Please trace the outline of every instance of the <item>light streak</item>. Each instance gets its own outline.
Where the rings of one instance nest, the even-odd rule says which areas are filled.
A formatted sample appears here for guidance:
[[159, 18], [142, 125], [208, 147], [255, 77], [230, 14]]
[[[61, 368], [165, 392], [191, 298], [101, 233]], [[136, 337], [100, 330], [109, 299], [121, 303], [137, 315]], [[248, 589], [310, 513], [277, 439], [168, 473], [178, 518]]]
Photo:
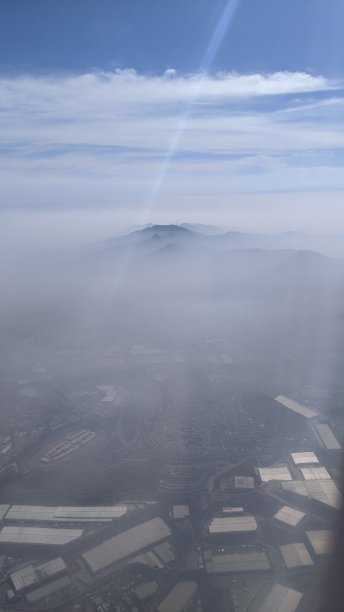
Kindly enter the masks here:
[[184, 106], [183, 111], [179, 118], [177, 127], [174, 133], [168, 148], [165, 153], [159, 170], [148, 198], [146, 206], [141, 216], [141, 224], [146, 223], [153, 209], [172, 161], [176, 154], [182, 137], [185, 131], [194, 107], [201, 93], [203, 83], [201, 77], [209, 71], [214, 61], [237, 10], [240, 0], [228, 0], [221, 14], [218, 22], [208, 45], [198, 71], [199, 77], [194, 83], [194, 91]]
[[[142, 212], [138, 221], [138, 226], [147, 223], [161, 191], [171, 164], [178, 150], [180, 142], [187, 126], [194, 107], [201, 94], [203, 82], [202, 76], [209, 71], [213, 63], [237, 10], [240, 0], [228, 0], [221, 14], [210, 40], [201, 63], [197, 74], [200, 75], [193, 82], [194, 90], [188, 100], [184, 105], [178, 120], [177, 126], [167, 149], [162, 158], [161, 164], [147, 199], [146, 204]], [[116, 280], [118, 284], [123, 276], [124, 271], [133, 255], [135, 245], [132, 245], [128, 250], [124, 259]]]

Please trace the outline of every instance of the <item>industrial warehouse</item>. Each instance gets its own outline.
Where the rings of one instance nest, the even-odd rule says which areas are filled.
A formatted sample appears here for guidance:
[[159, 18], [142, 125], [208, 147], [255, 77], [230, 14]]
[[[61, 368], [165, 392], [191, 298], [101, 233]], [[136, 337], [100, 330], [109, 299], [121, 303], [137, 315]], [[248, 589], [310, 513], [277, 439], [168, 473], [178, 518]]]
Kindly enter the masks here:
[[198, 587], [196, 582], [190, 581], [179, 581], [172, 589], [164, 599], [160, 603], [157, 608], [157, 612], [184, 612], [198, 596]]
[[270, 570], [271, 566], [268, 558], [266, 552], [249, 552], [221, 554], [213, 554], [209, 552], [205, 554], [205, 564], [207, 572], [211, 574], [242, 573], [257, 572]]
[[338, 509], [341, 507], [341, 497], [339, 489], [333, 480], [308, 480], [304, 481], [282, 482], [280, 486], [283, 492], [288, 493], [297, 499], [297, 497], [304, 498], [305, 505], [309, 507], [309, 500], [313, 500], [331, 508]]
[[283, 506], [274, 516], [275, 520], [290, 526], [294, 527], [300, 523], [300, 521], [307, 515], [303, 512], [288, 506]]
[[280, 584], [276, 584], [272, 589], [267, 597], [264, 601], [261, 607], [257, 608], [257, 612], [296, 612], [302, 599], [302, 593], [290, 588], [284, 586]]
[[88, 567], [95, 573], [128, 557], [171, 536], [171, 532], [169, 528], [163, 520], [157, 517], [146, 522], [138, 525], [102, 542], [102, 544], [93, 548], [82, 554], [82, 556]]
[[0, 543], [18, 545], [23, 545], [28, 544], [32, 545], [55, 546], [62, 546], [79, 538], [83, 535], [83, 531], [80, 529], [65, 529], [37, 527], [5, 526], [0, 531]]
[[290, 544], [283, 545], [279, 547], [285, 564], [288, 569], [293, 568], [310, 566], [314, 565], [310, 555], [304, 543], [294, 543]]
[[[328, 557], [333, 540], [326, 511], [337, 512], [341, 502], [340, 493], [335, 480], [335, 462], [323, 465], [324, 455], [295, 445], [293, 450], [271, 465], [258, 459], [244, 473], [239, 469], [227, 467], [209, 481], [206, 513], [183, 495], [174, 495], [166, 506], [154, 501], [120, 501], [112, 505], [92, 506], [77, 506], [0, 504], [0, 539], [8, 566], [6, 582], [6, 612], [18, 601], [23, 610], [65, 609], [69, 612], [81, 612], [72, 602], [77, 598], [83, 607], [85, 593], [95, 592], [94, 609], [107, 612], [106, 601], [130, 601], [130, 609], [167, 612], [183, 611], [201, 612], [206, 593], [222, 581], [228, 581], [238, 612], [274, 611], [303, 612], [304, 589], [291, 588], [295, 576], [311, 579]], [[181, 558], [183, 566], [177, 576], [175, 570]], [[179, 473], [184, 469], [172, 465], [173, 471]], [[259, 579], [262, 586], [257, 590]]]
[[71, 507], [61, 506], [57, 507], [41, 506], [34, 506], [12, 505], [3, 513], [2, 519], [6, 521], [33, 522], [52, 522], [56, 523], [73, 522], [77, 523], [82, 522], [108, 522], [125, 515], [128, 510], [127, 506], [123, 505], [104, 507]]
[[291, 456], [293, 461], [295, 465], [317, 464], [320, 462], [314, 452], [307, 452], [301, 453], [293, 452], [295, 453], [291, 453]]
[[257, 524], [256, 519], [252, 516], [243, 516], [235, 517], [227, 516], [212, 519], [209, 525], [209, 533], [213, 535], [217, 534], [232, 533], [240, 533], [255, 532], [257, 529]]
[[260, 479], [262, 483], [266, 483], [273, 480], [280, 481], [289, 481], [293, 480], [292, 476], [287, 465], [282, 467], [260, 468], [257, 469]]
[[318, 417], [318, 413], [315, 411], [293, 400], [286, 397], [280, 395], [274, 400], [289, 410], [307, 419], [312, 419]]

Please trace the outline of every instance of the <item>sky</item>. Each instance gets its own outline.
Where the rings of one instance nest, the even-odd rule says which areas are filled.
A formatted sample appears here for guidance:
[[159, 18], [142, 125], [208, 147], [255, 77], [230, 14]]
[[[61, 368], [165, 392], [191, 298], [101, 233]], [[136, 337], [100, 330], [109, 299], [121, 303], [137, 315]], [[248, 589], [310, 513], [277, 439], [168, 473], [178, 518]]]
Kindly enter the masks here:
[[0, 212], [4, 237], [20, 239], [29, 235], [35, 241], [37, 232], [48, 242], [52, 236], [101, 236], [135, 223], [192, 221], [220, 224], [249, 231], [303, 230], [313, 232], [344, 233], [343, 193], [344, 133], [343, 129], [344, 81], [344, 4], [342, 0], [173, 0], [2, 0], [0, 33]]

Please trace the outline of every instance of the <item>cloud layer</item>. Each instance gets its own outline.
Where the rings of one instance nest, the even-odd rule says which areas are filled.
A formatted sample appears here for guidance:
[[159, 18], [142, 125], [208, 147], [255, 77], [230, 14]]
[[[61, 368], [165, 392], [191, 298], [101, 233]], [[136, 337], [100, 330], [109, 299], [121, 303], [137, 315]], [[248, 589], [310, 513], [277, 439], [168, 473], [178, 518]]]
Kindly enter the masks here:
[[[116, 211], [134, 211], [142, 217], [164, 215], [204, 216], [205, 211], [220, 209], [224, 214], [240, 201], [249, 206], [263, 194], [291, 194], [290, 202], [295, 201], [295, 194], [306, 194], [303, 201], [308, 201], [311, 193], [321, 193], [334, 201], [333, 193], [343, 191], [344, 132], [341, 126], [343, 110], [342, 84], [305, 73], [282, 72], [269, 75], [240, 75], [235, 73], [180, 75], [170, 68], [161, 76], [139, 74], [133, 70], [77, 75], [43, 76], [23, 75], [0, 78], [1, 182], [2, 209], [27, 209], [62, 210], [111, 207]], [[276, 205], [286, 200], [278, 196]]]

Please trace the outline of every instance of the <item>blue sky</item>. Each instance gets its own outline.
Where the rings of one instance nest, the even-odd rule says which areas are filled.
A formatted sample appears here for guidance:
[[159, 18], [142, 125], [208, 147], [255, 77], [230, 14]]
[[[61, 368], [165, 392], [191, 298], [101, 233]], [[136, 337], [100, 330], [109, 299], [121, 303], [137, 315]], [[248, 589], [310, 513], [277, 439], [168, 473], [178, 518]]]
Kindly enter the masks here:
[[[91, 0], [1, 0], [0, 51], [2, 71], [11, 70], [58, 70], [87, 71], [94, 68], [106, 69], [134, 67], [137, 71], [160, 72], [171, 66], [180, 71], [196, 72], [226, 3], [221, 0]], [[344, 44], [342, 26], [344, 18], [344, 3], [340, 0], [240, 0], [231, 26], [212, 65], [214, 70], [249, 72], [264, 72], [312, 70], [331, 76], [343, 75]]]
[[344, 2], [340, 0], [173, 0], [2, 0], [0, 31], [0, 181], [1, 211], [7, 217], [20, 211], [36, 221], [38, 214], [59, 217], [63, 228], [67, 213], [103, 229], [113, 226], [144, 221], [203, 221], [270, 231], [297, 229], [344, 231], [344, 216], [342, 212], [344, 147], [343, 115], [344, 65]]

